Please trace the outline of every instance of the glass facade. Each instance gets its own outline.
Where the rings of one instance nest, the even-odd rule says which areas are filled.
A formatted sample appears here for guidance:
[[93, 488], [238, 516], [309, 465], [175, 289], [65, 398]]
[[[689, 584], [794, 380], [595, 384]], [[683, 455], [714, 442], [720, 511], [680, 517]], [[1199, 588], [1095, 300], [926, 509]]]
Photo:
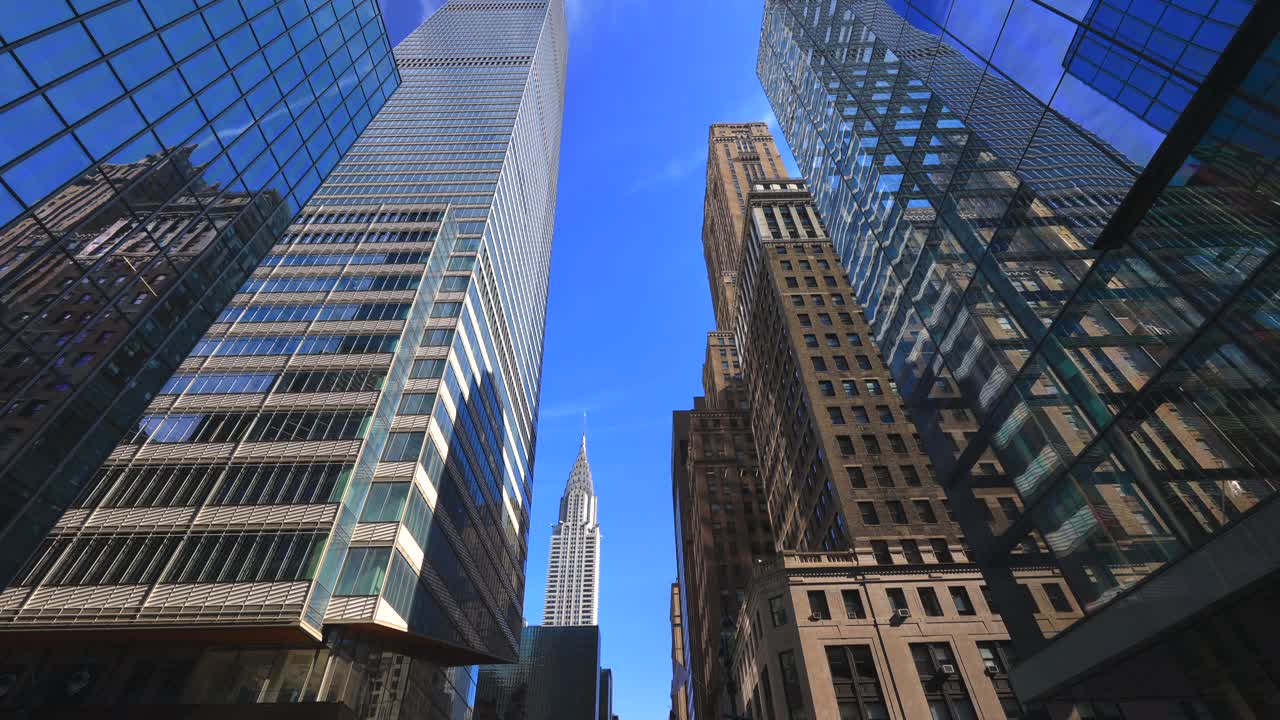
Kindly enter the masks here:
[[[470, 691], [441, 694], [442, 683], [469, 688], [469, 671], [439, 668], [515, 660], [519, 651], [534, 443], [566, 57], [562, 3], [450, 1], [434, 13], [394, 50], [400, 84], [276, 243], [267, 245], [226, 306], [211, 309], [212, 325], [127, 432], [0, 601], [0, 633], [69, 637], [92, 647], [87, 631], [124, 627], [143, 639], [153, 630], [182, 641], [291, 647], [351, 641], [389, 650], [435, 668], [383, 700], [399, 708], [376, 717], [418, 716], [406, 697], [453, 708], [440, 716], [466, 714]], [[389, 691], [381, 680], [348, 705], [364, 718], [370, 701]], [[24, 679], [39, 666], [20, 653], [10, 660]], [[273, 663], [264, 669], [273, 684], [291, 669]], [[197, 703], [234, 702], [223, 693]]]
[[515, 664], [483, 666], [479, 670], [473, 720], [596, 720], [604, 716], [600, 712], [603, 674], [600, 668], [600, 632], [596, 626], [529, 626], [521, 631], [519, 659]]
[[[1086, 613], [1086, 621], [1259, 510], [1275, 495], [1277, 377], [1273, 307], [1277, 301], [1277, 66], [1280, 50], [1248, 3], [1134, 3], [1117, 18], [1114, 3], [1046, 0], [769, 0], [762, 30], [758, 71], [799, 165], [811, 186], [851, 281], [958, 512], [970, 508], [966, 534], [992, 566], [1007, 564], [1011, 555], [1052, 556]], [[1016, 490], [1026, 510], [1002, 518], [974, 501], [974, 490], [1000, 485]], [[949, 433], [943, 418], [959, 411], [977, 419], [976, 432]], [[1110, 55], [1092, 75], [1084, 61], [1121, 48], [1135, 59], [1131, 68]], [[1042, 629], [1022, 627], [1030, 648], [1043, 647]], [[1124, 84], [1148, 93], [1143, 103]]]
[[7, 582], [267, 251], [400, 82], [375, 0], [212, 0], [136, 0], [105, 2], [53, 0], [38, 3], [6, 3], [0, 58], [0, 423], [0, 545], [0, 581]]

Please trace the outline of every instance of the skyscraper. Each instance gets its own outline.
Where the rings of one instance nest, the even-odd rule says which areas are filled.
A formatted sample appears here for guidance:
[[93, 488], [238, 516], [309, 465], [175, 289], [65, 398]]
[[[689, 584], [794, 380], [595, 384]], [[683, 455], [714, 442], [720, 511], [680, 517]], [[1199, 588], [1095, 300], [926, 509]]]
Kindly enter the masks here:
[[[761, 36], [758, 72], [837, 248], [845, 272], [975, 552], [1021, 659], [1011, 674], [1020, 697], [1056, 712], [1195, 717], [1268, 717], [1277, 683], [1261, 669], [1274, 665], [1277, 624], [1257, 610], [1274, 599], [1277, 578], [1268, 559], [1275, 540], [1275, 397], [1274, 329], [1266, 318], [1276, 301], [1276, 139], [1277, 8], [1271, 3], [1136, 3], [1121, 14], [1113, 3], [965, 2], [769, 0]], [[1007, 575], [1016, 552], [1031, 545], [1048, 549], [1086, 618], [1061, 634], [1032, 620], [1035, 605]], [[1024, 509], [1003, 528], [984, 515], [977, 491], [995, 485], [1015, 492]], [[975, 427], [955, 434], [940, 421], [958, 409], [970, 415]]]
[[17, 707], [54, 706], [155, 708], [310, 702], [320, 711], [382, 717], [464, 714], [474, 676], [452, 666], [515, 660], [522, 615], [532, 464], [566, 57], [562, 3], [449, 1], [395, 49], [402, 84], [216, 321], [58, 524], [14, 585], [1, 594], [3, 633], [47, 647], [64, 642], [75, 651], [10, 652], [4, 661], [19, 677], [3, 701]]
[[585, 433], [559, 505], [559, 518], [552, 534], [544, 609], [543, 626], [597, 625], [598, 619], [600, 556], [600, 528], [597, 515], [598, 507], [586, 451]]
[[600, 667], [600, 629], [595, 626], [529, 626], [522, 629], [519, 659], [515, 664], [489, 665], [481, 667], [475, 699], [475, 720], [598, 720], [600, 711], [600, 695], [603, 676]]
[[154, 2], [76, 3], [53, 0], [6, 12], [0, 93], [0, 303], [0, 577], [7, 583], [246, 278], [399, 83], [377, 1], [293, 3], [216, 0], [199, 4]]
[[712, 716], [725, 697], [723, 684], [732, 625], [744, 596], [754, 561], [771, 555], [775, 545], [765, 510], [765, 493], [759, 475], [739, 352], [733, 330], [738, 296], [738, 277], [744, 241], [743, 214], [752, 180], [781, 172], [783, 163], [766, 123], [717, 123], [709, 131], [702, 240], [717, 329], [708, 333], [702, 376], [703, 393], [691, 410], [673, 414], [672, 483], [680, 598], [685, 607], [683, 657], [674, 670], [689, 673], [680, 683], [692, 682], [694, 690], [682, 696], [696, 708], [690, 715]]
[[[1007, 667], [993, 671], [985, 655], [1007, 654], [1008, 634], [999, 615], [986, 598], [982, 576], [883, 358], [870, 341], [868, 321], [856, 302], [804, 182], [796, 179], [755, 180], [748, 196], [747, 231], [740, 280], [737, 330], [768, 512], [780, 557], [756, 563], [745, 601], [733, 622], [729, 713], [751, 710], [754, 717], [788, 713], [795, 717], [1022, 717], [1022, 711], [1008, 687]], [[1035, 620], [1046, 628], [1061, 629], [1079, 614], [1074, 607], [1049, 601], [1063, 594], [1062, 581], [1031, 546], [1010, 567], [1011, 580], [1029, 597], [1042, 598]], [[976, 492], [990, 509], [1020, 508], [1016, 493], [1003, 487], [983, 488]], [[944, 422], [957, 433], [969, 427], [968, 418], [951, 416]], [[849, 658], [860, 668], [856, 690], [847, 686]]]
[[726, 330], [732, 327], [737, 279], [738, 263], [741, 257], [742, 231], [741, 219], [747, 190], [751, 181], [760, 177], [779, 177], [785, 168], [767, 124], [759, 122], [746, 124], [720, 123], [710, 125], [702, 240], [717, 329]]

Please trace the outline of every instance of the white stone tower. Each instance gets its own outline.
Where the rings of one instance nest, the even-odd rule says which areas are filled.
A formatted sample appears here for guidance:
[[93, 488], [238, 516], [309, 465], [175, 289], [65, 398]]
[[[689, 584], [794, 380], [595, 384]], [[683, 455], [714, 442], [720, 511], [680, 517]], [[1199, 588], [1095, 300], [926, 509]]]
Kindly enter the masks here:
[[555, 526], [552, 538], [543, 621], [544, 626], [598, 625], [598, 590], [599, 584], [600, 530], [597, 520], [597, 503], [586, 451], [585, 433], [560, 504], [559, 520]]

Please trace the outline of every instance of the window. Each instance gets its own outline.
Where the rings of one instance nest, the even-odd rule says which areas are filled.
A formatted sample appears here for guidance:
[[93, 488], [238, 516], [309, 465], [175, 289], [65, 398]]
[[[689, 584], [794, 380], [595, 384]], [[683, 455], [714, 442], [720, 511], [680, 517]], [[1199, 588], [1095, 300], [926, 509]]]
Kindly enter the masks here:
[[862, 436], [863, 443], [866, 448], [868, 453], [873, 455], [877, 455], [881, 454], [881, 447], [876, 436], [867, 434]]
[[859, 395], [856, 382], [849, 380], [843, 380], [841, 381], [843, 392], [846, 397], [853, 397]]
[[388, 435], [387, 442], [382, 457], [383, 462], [402, 462], [417, 461], [425, 438], [425, 432], [393, 432]]
[[903, 454], [907, 453], [907, 447], [904, 439], [900, 434], [892, 433], [887, 436], [893, 453]]
[[819, 347], [819, 344], [815, 334], [804, 334], [803, 339], [806, 347], [815, 348]]
[[863, 523], [867, 525], [879, 525], [879, 518], [874, 503], [870, 502], [862, 501], [857, 503]]
[[819, 381], [818, 385], [821, 395], [825, 397], [834, 397], [835, 395], [833, 383], [830, 381]]
[[445, 359], [431, 359], [427, 360], [416, 360], [413, 365], [411, 370], [410, 377], [414, 379], [437, 379], [442, 377], [446, 363]]
[[948, 590], [959, 615], [966, 616], [971, 616], [977, 613], [971, 601], [966, 588], [958, 586], [951, 586]]
[[827, 366], [824, 358], [817, 356], [812, 356], [811, 360], [814, 370], [819, 372], [823, 372], [827, 371]]
[[371, 485], [363, 508], [360, 517], [360, 522], [390, 522], [399, 521], [409, 492], [410, 483], [404, 482], [380, 482]]
[[894, 487], [895, 483], [887, 466], [873, 466], [873, 472], [877, 481], [877, 486], [885, 488]]
[[855, 454], [855, 450], [851, 437], [846, 435], [839, 435], [836, 437], [839, 450], [842, 456], [851, 456]]
[[943, 538], [935, 538], [930, 540], [930, 544], [934, 553], [935, 557], [939, 563], [949, 563], [953, 562], [953, 557], [948, 545], [947, 540]]
[[388, 547], [359, 547], [348, 550], [347, 559], [334, 591], [334, 596], [374, 596], [380, 592], [392, 549]]
[[831, 316], [826, 313], [819, 313], [818, 315], [819, 323], [824, 326], [831, 326], [832, 324]]
[[860, 592], [855, 589], [845, 589], [841, 591], [842, 599], [844, 605], [847, 619], [866, 619], [866, 610]]
[[825, 333], [824, 337], [827, 347], [835, 348], [840, 346], [840, 343], [838, 335], [831, 333]]
[[841, 409], [837, 407], [828, 407], [827, 409], [831, 423], [837, 425], [842, 425], [846, 423]]
[[846, 339], [849, 345], [854, 346], [862, 346], [862, 340], [860, 335], [856, 333], [846, 333]]
[[781, 671], [785, 701], [791, 717], [796, 718], [798, 713], [802, 714], [803, 703], [794, 651], [789, 650], [778, 653], [779, 663]]
[[432, 329], [425, 333], [421, 344], [425, 347], [446, 347], [451, 344], [454, 332], [454, 329]]
[[922, 522], [931, 524], [937, 522], [937, 518], [930, 502], [926, 499], [918, 499], [912, 501], [914, 507], [917, 514], [920, 518]]
[[905, 466], [900, 466], [900, 470], [906, 482], [906, 486], [917, 487], [922, 485], [920, 476], [916, 468], [912, 466], [903, 465]]
[[918, 542], [913, 539], [903, 539], [901, 543], [905, 559], [910, 564], [923, 564], [923, 557], [920, 551]]
[[861, 406], [853, 406], [851, 409], [854, 422], [860, 424], [868, 424], [870, 421], [866, 408]]
[[873, 396], [881, 396], [883, 393], [879, 381], [874, 379], [866, 379], [864, 382], [867, 393]]
[[853, 324], [852, 318], [849, 312], [840, 312], [839, 317], [840, 321], [844, 324]]
[[893, 564], [893, 559], [887, 541], [879, 540], [873, 540], [871, 543], [873, 556], [877, 564], [888, 565]]
[[921, 684], [924, 688], [932, 720], [971, 720], [977, 716], [970, 700], [953, 653], [948, 643], [918, 643], [910, 646]]
[[909, 610], [909, 606], [906, 597], [905, 592], [899, 588], [887, 588], [886, 594], [892, 610], [896, 611], [905, 609]]
[[[1010, 668], [1016, 663], [1011, 641], [980, 641], [976, 645], [987, 675], [991, 676], [991, 681], [1008, 720], [1022, 720], [1027, 717], [1013, 692], [1007, 676]], [[1081, 720], [1099, 720], [1081, 712]], [[1122, 720], [1122, 716], [1118, 714], [1111, 717]], [[1195, 717], [1195, 715], [1188, 713], [1185, 717]], [[1079, 705], [1078, 710], [1084, 710]]]
[[787, 623], [787, 614], [782, 595], [769, 598], [768, 603], [773, 627], [778, 627]]
[[868, 356], [864, 355], [857, 355], [855, 359], [860, 369], [864, 370], [868, 370], [872, 369], [872, 365]]
[[1069, 600], [1059, 584], [1055, 583], [1044, 583], [1043, 588], [1049, 600], [1051, 605], [1056, 612], [1071, 613], [1073, 609]]
[[833, 358], [834, 363], [837, 370], [845, 371], [849, 370], [849, 365], [847, 359], [842, 355], [834, 355]]
[[825, 593], [824, 591], [819, 590], [817, 591], [808, 591], [807, 593], [810, 610], [810, 620], [830, 620], [831, 616]]
[[885, 720], [889, 717], [870, 648], [864, 645], [828, 646], [825, 650], [838, 709], [838, 717], [842, 720]]
[[926, 587], [917, 589], [918, 595], [926, 615], [930, 617], [940, 617], [944, 614], [935, 590], [931, 588]]
[[893, 523], [898, 524], [908, 524], [908, 519], [904, 507], [901, 501], [893, 500], [889, 500], [887, 504], [890, 516]]
[[797, 315], [798, 320], [801, 326], [806, 327], [812, 327], [812, 322], [810, 316], [802, 313]]
[[980, 589], [981, 594], [990, 612], [994, 614], [998, 614], [993, 596], [988, 586], [982, 585]]
[[816, 278], [813, 276], [806, 276], [804, 279], [806, 287], [813, 288], [818, 287]]
[[791, 295], [790, 298], [792, 305], [796, 307], [802, 307], [806, 304], [802, 295]]
[[852, 487], [857, 488], [867, 488], [867, 483], [862, 467], [845, 467], [847, 475]]
[[895, 423], [895, 418], [889, 406], [885, 405], [877, 405], [876, 409], [880, 422], [888, 424], [892, 424]]
[[403, 395], [397, 414], [403, 416], [426, 415], [430, 414], [434, 404], [435, 397], [435, 393], [407, 393]]
[[797, 279], [793, 276], [785, 277], [785, 283], [787, 288], [798, 288], [798, 284]]

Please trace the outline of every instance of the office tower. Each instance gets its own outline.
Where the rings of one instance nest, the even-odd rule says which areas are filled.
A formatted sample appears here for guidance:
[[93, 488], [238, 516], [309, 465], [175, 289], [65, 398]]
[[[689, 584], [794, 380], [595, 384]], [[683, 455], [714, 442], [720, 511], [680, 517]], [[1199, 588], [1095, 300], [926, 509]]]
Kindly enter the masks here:
[[598, 506], [586, 452], [586, 439], [584, 434], [560, 504], [559, 519], [553, 529], [544, 608], [544, 626], [598, 625], [600, 554], [601, 535], [597, 515]]
[[615, 720], [616, 716], [612, 713], [612, 704], [613, 682], [612, 670], [605, 668], [600, 669], [599, 686], [599, 709], [598, 716], [599, 720]]
[[[1275, 169], [1277, 9], [1273, 3], [1135, 3], [1118, 16], [1112, 3], [962, 2], [769, 0], [762, 29], [758, 71], [871, 328], [975, 553], [1018, 652], [1012, 683], [1023, 700], [1052, 712], [1135, 717], [1267, 717], [1273, 714], [1276, 624], [1261, 608], [1275, 601], [1275, 465], [1275, 331], [1267, 319], [1275, 301], [1277, 224]], [[1047, 547], [1085, 618], [1060, 635], [1033, 620], [1034, 606], [1007, 571], [1018, 549]], [[989, 523], [975, 494], [989, 485], [1015, 491], [1024, 510], [1005, 528]], [[1092, 73], [1077, 60], [1117, 46], [1138, 60], [1106, 55], [1108, 74]], [[974, 430], [952, 433], [939, 422], [957, 409], [972, 417]]]
[[200, 4], [155, 2], [77, 3], [53, 0], [6, 12], [0, 102], [0, 272], [0, 415], [0, 582], [7, 584], [201, 335], [400, 82], [376, 1], [290, 3], [217, 0]]
[[600, 635], [598, 626], [527, 626], [521, 633], [519, 659], [515, 664], [489, 665], [480, 668], [475, 700], [474, 720], [594, 720], [599, 717], [601, 672], [600, 663]]
[[762, 177], [777, 177], [783, 173], [783, 162], [766, 123], [719, 123], [710, 125], [702, 238], [717, 330], [729, 330], [733, 324], [732, 313], [735, 306], [736, 275], [741, 254], [741, 221], [747, 188], [752, 180]]
[[[736, 696], [729, 710], [809, 717], [1019, 717], [1022, 713], [1004, 678], [985, 672], [984, 643], [1008, 643], [1001, 618], [988, 605], [978, 614], [984, 583], [889, 371], [869, 337], [869, 328], [802, 179], [756, 180], [748, 196], [747, 234], [740, 280], [737, 332], [770, 520], [781, 556], [758, 564], [736, 626], [731, 675]], [[1031, 551], [1013, 569], [1018, 586], [1030, 596], [1063, 595], [1061, 580]], [[817, 666], [846, 644], [853, 654], [876, 659], [854, 693], [839, 674], [829, 675]], [[1048, 627], [1063, 628], [1076, 611], [1069, 605], [1051, 608], [1035, 619]], [[984, 487], [979, 494], [994, 507], [1017, 503], [1016, 492]], [[878, 675], [895, 678], [892, 685], [877, 683]]]
[[557, 2], [494, 4], [454, 1], [443, 6], [395, 50], [402, 84], [191, 352], [1, 598], [0, 632], [50, 652], [9, 650], [4, 661], [17, 677], [3, 703], [48, 714], [59, 703], [142, 715], [164, 706], [217, 714], [229, 703], [252, 703], [263, 716], [291, 712], [280, 703], [313, 702], [315, 712], [364, 716], [376, 706], [382, 717], [465, 712], [473, 673], [448, 667], [515, 660], [520, 630], [545, 287], [554, 203], [565, 56], [563, 7]]
[[675, 521], [679, 583], [685, 608], [686, 662], [697, 717], [710, 714], [722, 699], [727, 644], [756, 559], [772, 555], [774, 543], [765, 507], [765, 491], [760, 477], [743, 384], [741, 362], [732, 332], [710, 332], [703, 369], [704, 395], [695, 399], [692, 411], [677, 411], [673, 417], [673, 508]]
[[680, 582], [671, 584], [670, 610], [672, 678], [669, 720], [688, 720], [690, 716], [689, 705], [692, 697], [689, 691], [689, 676], [687, 666], [685, 631], [683, 618], [684, 610], [680, 589]]
[[743, 239], [742, 215], [751, 180], [779, 172], [783, 163], [766, 123], [712, 124], [709, 133], [703, 232], [703, 245], [717, 328], [708, 334], [702, 375], [703, 397], [695, 398], [693, 410], [673, 413], [673, 495], [680, 597], [685, 604], [683, 658], [676, 670], [688, 675], [682, 679], [689, 716], [711, 716], [728, 701], [723, 684], [732, 625], [744, 596], [754, 560], [773, 554], [773, 538], [765, 515], [764, 490], [759, 478], [739, 354], [733, 330]]

